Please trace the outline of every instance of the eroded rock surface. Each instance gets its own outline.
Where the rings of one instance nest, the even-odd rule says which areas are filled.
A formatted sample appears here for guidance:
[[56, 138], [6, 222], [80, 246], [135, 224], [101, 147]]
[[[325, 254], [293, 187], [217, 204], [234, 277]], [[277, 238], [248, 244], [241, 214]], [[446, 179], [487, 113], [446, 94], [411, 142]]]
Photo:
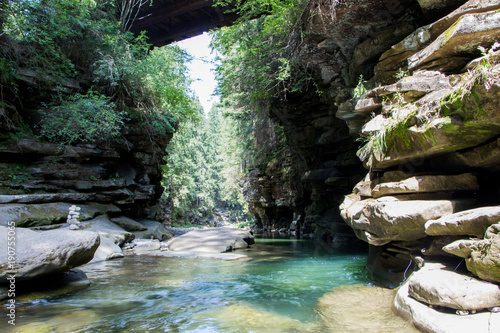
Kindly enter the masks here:
[[230, 251], [241, 248], [246, 248], [255, 243], [253, 236], [247, 231], [239, 229], [227, 227], [223, 227], [219, 228], [215, 228], [194, 230], [180, 236], [174, 238], [168, 242], [167, 248], [171, 251], [190, 251], [213, 252], [218, 252], [218, 253]]
[[426, 233], [431, 236], [450, 235], [465, 235], [474, 236], [479, 238], [483, 238], [487, 229], [492, 225], [500, 222], [500, 206], [495, 206], [491, 207], [484, 207], [463, 211], [442, 217], [436, 220], [430, 220], [425, 223]]
[[[19, 267], [16, 270], [16, 279], [23, 280], [27, 280], [52, 274], [64, 272], [81, 265], [85, 264], [91, 260], [100, 243], [99, 233], [87, 231], [74, 231], [67, 229], [62, 229], [46, 231], [34, 231], [24, 228], [16, 228], [16, 265]], [[8, 265], [8, 259], [7, 242], [0, 242], [0, 281], [6, 282], [7, 272], [11, 270]], [[8, 231], [7, 227], [0, 226], [0, 235], [2, 239], [7, 239]]]
[[439, 264], [434, 264], [426, 263], [423, 268], [413, 273], [408, 282], [409, 295], [417, 300], [426, 304], [460, 310], [481, 310], [500, 306], [500, 286], [496, 284], [483, 281], [470, 276], [463, 272], [459, 273], [453, 271], [453, 267], [446, 268]]

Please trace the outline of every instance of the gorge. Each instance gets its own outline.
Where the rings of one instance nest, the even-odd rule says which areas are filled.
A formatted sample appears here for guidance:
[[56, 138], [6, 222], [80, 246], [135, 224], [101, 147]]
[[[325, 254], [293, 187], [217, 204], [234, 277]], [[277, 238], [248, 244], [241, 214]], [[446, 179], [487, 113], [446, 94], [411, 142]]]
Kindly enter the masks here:
[[[314, 0], [294, 2], [273, 22], [271, 8], [278, 5], [269, 3], [269, 19], [259, 11], [240, 12], [243, 21], [226, 32], [215, 32], [214, 45], [223, 56], [220, 68], [222, 101], [220, 110], [241, 122], [238, 137], [250, 152], [242, 156], [239, 184], [250, 213], [254, 216], [256, 229], [285, 231], [315, 238], [317, 242], [355, 252], [367, 250], [366, 267], [375, 281], [396, 290], [393, 311], [423, 332], [494, 332], [500, 330], [500, 210], [499, 206], [500, 120], [500, 2], [493, 0]], [[165, 208], [162, 204], [162, 166], [167, 155], [165, 148], [182, 124], [165, 113], [160, 128], [152, 126], [160, 121], [147, 113], [165, 105], [136, 97], [147, 90], [104, 75], [94, 78], [111, 65], [110, 56], [100, 58], [108, 44], [99, 45], [102, 54], [81, 58], [75, 67], [78, 75], [63, 79], [34, 69], [28, 60], [17, 64], [13, 59], [27, 52], [2, 33], [0, 133], [0, 232], [6, 237], [13, 221], [19, 237], [37, 239], [32, 233], [56, 233], [73, 247], [85, 237], [85, 248], [52, 272], [45, 268], [18, 275], [19, 281], [63, 272], [97, 258], [106, 259], [121, 257], [133, 237], [165, 241], [173, 236], [172, 230], [164, 227]], [[57, 110], [63, 106], [71, 110], [71, 104], [51, 104], [51, 95], [63, 96], [62, 100], [99, 101], [104, 111], [110, 104], [98, 96], [107, 96], [126, 113], [117, 134], [103, 140], [82, 140], [66, 138], [66, 142], [56, 142], [39, 126], [52, 113], [40, 113], [39, 109]], [[66, 230], [67, 211], [73, 203], [81, 208], [79, 218], [85, 230]], [[75, 42], [81, 37], [91, 39], [103, 32], [87, 35], [84, 28], [81, 36], [68, 36], [74, 57], [83, 43]], [[2, 243], [0, 256], [1, 280], [7, 282], [7, 250]], [[298, 331], [331, 331], [328, 327], [301, 327], [288, 323]], [[170, 261], [149, 259], [150, 265], [175, 265]], [[114, 46], [114, 63], [127, 49]], [[113, 134], [112, 121], [107, 118], [104, 122]], [[213, 267], [233, 265], [223, 260]], [[182, 101], [175, 110], [189, 108]], [[338, 285], [328, 283], [322, 293]], [[368, 279], [356, 278], [357, 283], [368, 283]], [[1, 24], [9, 20], [2, 14]], [[120, 265], [105, 261], [103, 265]]]

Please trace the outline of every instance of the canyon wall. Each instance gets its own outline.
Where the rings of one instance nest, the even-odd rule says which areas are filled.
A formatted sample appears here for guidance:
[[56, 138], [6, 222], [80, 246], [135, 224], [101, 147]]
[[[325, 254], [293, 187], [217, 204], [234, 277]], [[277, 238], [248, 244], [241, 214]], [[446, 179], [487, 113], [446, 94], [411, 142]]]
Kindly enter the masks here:
[[[300, 161], [300, 193], [272, 191], [274, 184], [298, 181], [270, 174], [249, 175], [254, 185], [268, 195], [262, 212], [270, 220], [289, 202], [299, 203], [286, 207], [294, 213], [293, 229], [297, 223], [324, 239], [346, 230], [339, 226], [339, 215], [359, 239], [369, 244], [370, 252], [367, 266], [376, 279], [394, 288], [406, 280], [396, 299], [395, 306], [399, 314], [412, 320], [421, 331], [448, 332], [447, 325], [463, 332], [465, 327], [482, 327], [486, 333], [498, 325], [498, 316], [484, 310], [497, 308], [500, 304], [487, 288], [498, 289], [500, 266], [498, 248], [500, 224], [499, 204], [500, 72], [500, 3], [496, 1], [427, 1], [370, 1], [312, 2], [303, 19], [304, 37], [298, 41], [295, 57], [316, 77], [317, 89], [272, 106], [270, 113], [284, 128], [295, 161]], [[466, 319], [454, 315], [447, 317], [451, 310], [460, 314], [479, 313]], [[486, 295], [483, 302], [471, 299], [472, 295]], [[406, 282], [413, 270], [418, 271]], [[294, 195], [302, 195], [302, 200], [297, 200]]]
[[[68, 202], [80, 204], [95, 204], [100, 213], [123, 214], [133, 217], [154, 218], [156, 211], [156, 204], [163, 191], [161, 185], [162, 173], [159, 164], [164, 164], [165, 148], [173, 135], [166, 133], [152, 139], [150, 129], [136, 120], [128, 120], [117, 139], [100, 144], [83, 143], [74, 145], [66, 145], [47, 142], [40, 139], [36, 134], [40, 117], [38, 110], [48, 101], [46, 96], [56, 93], [68, 96], [79, 93], [81, 81], [52, 79], [52, 84], [41, 86], [37, 72], [19, 70], [17, 74], [16, 89], [15, 94], [4, 88], [2, 97], [6, 103], [1, 103], [0, 114], [1, 121], [0, 146], [0, 205], [1, 213], [0, 224], [5, 226], [8, 221], [13, 220], [20, 226], [35, 226], [65, 221], [68, 214]], [[85, 218], [94, 217], [94, 213]]]

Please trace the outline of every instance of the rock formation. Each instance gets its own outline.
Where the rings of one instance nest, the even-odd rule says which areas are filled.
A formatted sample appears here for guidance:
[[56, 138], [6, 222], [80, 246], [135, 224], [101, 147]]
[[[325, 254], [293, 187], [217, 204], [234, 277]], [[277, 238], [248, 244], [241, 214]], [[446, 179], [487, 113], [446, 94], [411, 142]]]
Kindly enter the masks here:
[[[415, 270], [424, 267], [399, 292], [396, 298], [398, 313], [409, 318], [422, 330], [432, 332], [450, 332], [442, 325], [428, 322], [440, 320], [440, 312], [427, 306], [437, 307], [442, 312], [466, 309], [471, 318], [446, 317], [452, 328], [476, 323], [488, 332], [500, 328], [497, 317], [484, 309], [495, 310], [499, 299], [486, 289], [496, 290], [500, 281], [498, 208], [500, 159], [499, 151], [500, 49], [500, 2], [491, 0], [420, 0], [416, 1], [314, 1], [304, 15], [302, 28], [307, 32], [297, 43], [295, 58], [311, 72], [320, 94], [310, 91], [294, 94], [270, 107], [270, 115], [283, 126], [290, 148], [290, 158], [281, 164], [291, 163], [294, 169], [293, 176], [262, 168], [247, 175], [244, 189], [256, 215], [265, 224], [280, 228], [287, 225], [279, 218], [294, 219], [291, 227], [307, 230], [325, 238], [345, 231], [336, 218], [340, 215], [358, 238], [370, 245], [370, 252], [367, 266], [374, 276], [391, 286], [398, 286]], [[439, 261], [455, 269], [463, 258], [468, 272], [460, 272], [449, 269], [437, 272], [426, 268], [429, 261]], [[454, 295], [432, 276], [457, 285]], [[474, 300], [475, 287], [484, 290], [477, 294], [488, 295]]]

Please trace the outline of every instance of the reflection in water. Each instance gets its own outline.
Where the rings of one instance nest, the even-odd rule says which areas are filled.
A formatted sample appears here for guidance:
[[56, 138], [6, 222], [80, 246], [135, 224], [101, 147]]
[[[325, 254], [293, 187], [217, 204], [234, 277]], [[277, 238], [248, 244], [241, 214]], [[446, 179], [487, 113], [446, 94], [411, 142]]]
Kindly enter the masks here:
[[313, 240], [257, 239], [257, 244], [250, 249], [238, 251], [252, 257], [252, 261], [240, 262], [199, 259], [186, 259], [140, 256], [133, 256], [84, 267], [92, 283], [90, 288], [59, 297], [27, 303], [18, 308], [18, 319], [15, 332], [227, 332], [322, 332], [320, 319], [315, 310], [319, 298], [337, 286], [369, 283], [364, 267], [366, 257], [364, 253], [349, 253], [331, 250]]

